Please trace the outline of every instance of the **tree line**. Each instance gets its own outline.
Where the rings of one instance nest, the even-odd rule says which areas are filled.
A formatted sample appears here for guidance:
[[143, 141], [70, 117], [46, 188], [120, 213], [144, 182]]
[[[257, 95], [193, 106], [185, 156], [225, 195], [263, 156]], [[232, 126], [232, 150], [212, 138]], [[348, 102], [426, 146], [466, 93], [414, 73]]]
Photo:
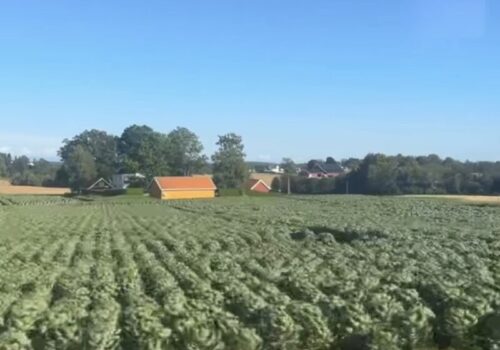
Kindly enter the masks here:
[[9, 154], [4, 153], [0, 153], [0, 178], [9, 178], [13, 185], [47, 186], [56, 186], [56, 175], [60, 167], [60, 164], [41, 159], [32, 161], [26, 156], [13, 157]]
[[[220, 136], [217, 142], [218, 149], [209, 159], [203, 152], [204, 148], [197, 135], [186, 128], [178, 127], [168, 133], [162, 133], [144, 125], [133, 125], [128, 127], [118, 136], [96, 129], [84, 131], [70, 139], [66, 139], [58, 152], [62, 162], [51, 162], [41, 159], [32, 161], [26, 156], [15, 157], [0, 153], [0, 177], [8, 177], [14, 185], [68, 186], [75, 190], [85, 188], [98, 178], [110, 179], [113, 174], [124, 173], [142, 173], [150, 181], [154, 176], [204, 174], [212, 174], [219, 188], [243, 188], [248, 174], [242, 137], [232, 133]], [[286, 173], [271, 184], [273, 190], [285, 193], [312, 194], [344, 193], [381, 195], [406, 194], [500, 194], [500, 162], [463, 162], [449, 158], [443, 159], [436, 155], [416, 156], [369, 154], [363, 159], [350, 158], [338, 161], [329, 156], [326, 161], [312, 160], [300, 167], [309, 168], [320, 162], [343, 169], [343, 174], [334, 178], [311, 179], [300, 175], [299, 168], [291, 159], [285, 158], [281, 166]]]
[[[389, 156], [382, 154], [369, 154], [363, 159], [350, 158], [338, 162], [346, 171], [336, 178], [309, 179], [290, 172], [272, 182], [272, 189], [286, 193], [289, 179], [291, 192], [301, 194], [323, 194], [334, 193], [341, 194], [345, 193], [356, 194], [386, 195], [409, 194], [464, 194], [483, 195], [500, 194], [500, 162], [489, 162], [485, 161], [475, 162], [462, 162], [448, 157], [443, 159], [436, 155], [418, 156], [405, 156], [401, 155]], [[290, 163], [287, 159], [285, 164]]]

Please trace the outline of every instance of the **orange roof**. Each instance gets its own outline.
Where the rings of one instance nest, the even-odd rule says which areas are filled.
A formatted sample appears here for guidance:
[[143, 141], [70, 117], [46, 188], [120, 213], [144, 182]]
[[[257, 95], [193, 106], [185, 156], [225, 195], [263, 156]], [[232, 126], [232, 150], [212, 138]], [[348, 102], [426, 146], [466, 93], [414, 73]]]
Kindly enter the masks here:
[[260, 180], [258, 179], [249, 179], [247, 183], [247, 187], [250, 189], [254, 187]]
[[258, 183], [262, 183], [266, 188], [271, 189], [267, 183], [261, 179], [249, 179], [247, 183], [247, 189], [248, 187], [251, 191]]
[[199, 176], [193, 177], [185, 176], [168, 176], [166, 177], [155, 177], [154, 180], [162, 190], [214, 190], [217, 188], [213, 182], [211, 177], [205, 176]]

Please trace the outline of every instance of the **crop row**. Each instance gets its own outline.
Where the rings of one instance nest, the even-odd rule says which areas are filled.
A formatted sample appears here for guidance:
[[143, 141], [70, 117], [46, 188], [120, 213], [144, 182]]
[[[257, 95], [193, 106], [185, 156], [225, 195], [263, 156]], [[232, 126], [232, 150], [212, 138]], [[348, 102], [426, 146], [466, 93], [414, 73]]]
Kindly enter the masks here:
[[215, 202], [129, 203], [97, 202], [80, 206], [60, 207], [32, 206], [9, 212], [5, 225], [0, 228], [0, 264], [0, 348], [67, 349], [310, 349], [351, 348], [356, 344], [372, 349], [412, 349], [427, 345], [452, 346], [457, 349], [492, 349], [499, 344], [500, 300], [500, 250], [497, 227], [500, 223], [494, 208], [479, 209], [470, 206], [430, 203], [431, 214], [422, 201], [366, 199], [362, 202], [350, 198], [344, 202], [327, 198], [300, 197], [269, 202], [265, 198]]

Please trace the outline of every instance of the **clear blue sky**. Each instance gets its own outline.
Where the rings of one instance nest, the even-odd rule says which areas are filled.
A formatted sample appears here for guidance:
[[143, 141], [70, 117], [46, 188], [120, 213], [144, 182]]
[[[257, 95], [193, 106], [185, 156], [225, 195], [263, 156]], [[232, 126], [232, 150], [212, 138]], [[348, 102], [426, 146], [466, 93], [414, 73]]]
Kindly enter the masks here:
[[187, 126], [199, 135], [208, 153], [212, 152], [218, 134], [233, 131], [243, 135], [249, 160], [278, 160], [287, 155], [299, 161], [330, 155], [336, 158], [363, 156], [369, 152], [416, 154], [435, 153], [460, 159], [500, 160], [500, 2], [495, 0], [321, 0], [309, 1], [285, 0], [169, 1], [85, 0], [3, 1], [0, 15], [0, 150], [54, 159], [61, 140], [89, 128], [99, 128], [118, 135], [129, 124], [146, 124], [165, 133], [177, 126]]

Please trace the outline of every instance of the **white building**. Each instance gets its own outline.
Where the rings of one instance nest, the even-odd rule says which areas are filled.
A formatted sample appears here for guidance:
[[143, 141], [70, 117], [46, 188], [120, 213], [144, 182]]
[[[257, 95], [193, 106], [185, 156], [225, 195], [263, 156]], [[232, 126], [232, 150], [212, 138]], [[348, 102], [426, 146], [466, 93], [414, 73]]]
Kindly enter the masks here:
[[146, 177], [145, 176], [139, 173], [135, 173], [133, 174], [119, 174], [113, 175], [112, 180], [113, 189], [114, 188], [122, 189], [126, 189], [129, 187], [130, 183], [132, 180], [143, 179]]
[[269, 172], [276, 174], [284, 174], [284, 169], [282, 168], [278, 165], [275, 166], [271, 168], [269, 168]]

